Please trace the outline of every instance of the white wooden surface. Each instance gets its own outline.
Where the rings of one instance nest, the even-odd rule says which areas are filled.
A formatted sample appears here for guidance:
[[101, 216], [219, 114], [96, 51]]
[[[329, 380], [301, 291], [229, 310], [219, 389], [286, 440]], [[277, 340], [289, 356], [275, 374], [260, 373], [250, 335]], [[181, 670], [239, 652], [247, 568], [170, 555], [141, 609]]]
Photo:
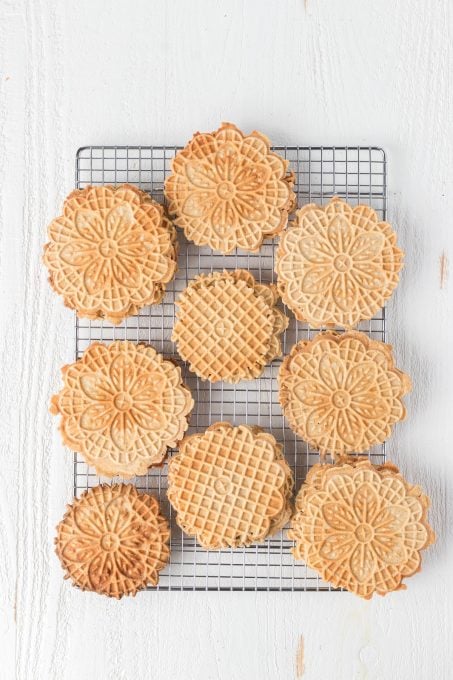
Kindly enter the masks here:
[[[453, 326], [452, 277], [441, 276], [440, 257], [453, 259], [453, 91], [452, 9], [449, 0], [148, 0], [59, 0], [0, 0], [0, 296], [1, 300], [0, 611], [1, 680], [145, 680], [244, 680], [302, 678], [306, 680], [442, 680], [453, 677], [451, 630], [452, 601], [451, 492], [453, 478], [452, 355]], [[400, 365], [412, 375], [415, 389], [408, 403], [410, 417], [393, 438], [390, 451], [410, 479], [420, 481], [433, 498], [432, 521], [440, 539], [425, 557], [423, 572], [409, 582], [409, 590], [366, 603], [346, 594], [146, 593], [119, 603], [74, 590], [64, 583], [52, 546], [54, 527], [71, 495], [71, 457], [63, 450], [47, 409], [49, 396], [59, 385], [59, 366], [72, 358], [72, 315], [49, 289], [39, 258], [46, 226], [73, 185], [73, 159], [76, 148], [83, 144], [185, 142], [195, 130], [213, 130], [221, 120], [232, 120], [246, 129], [260, 128], [277, 143], [378, 144], [387, 149], [389, 159], [390, 213], [407, 254], [406, 271], [390, 309], [392, 336]]]

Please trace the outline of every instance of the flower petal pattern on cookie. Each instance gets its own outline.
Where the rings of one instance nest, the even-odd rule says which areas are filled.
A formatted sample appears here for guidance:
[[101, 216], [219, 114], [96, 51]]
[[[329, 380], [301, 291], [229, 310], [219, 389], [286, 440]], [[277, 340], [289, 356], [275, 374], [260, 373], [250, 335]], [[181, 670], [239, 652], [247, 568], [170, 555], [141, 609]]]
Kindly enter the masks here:
[[296, 510], [288, 536], [296, 542], [292, 551], [297, 559], [303, 559], [309, 567], [318, 571], [322, 578], [336, 586], [344, 588], [366, 599], [377, 593], [382, 595], [406, 587], [402, 583], [403, 578], [411, 575], [420, 569], [420, 551], [434, 542], [435, 536], [427, 522], [428, 498], [419, 487], [410, 485], [392, 464], [374, 466], [367, 460], [344, 458], [338, 465], [315, 465], [309, 472], [296, 500]]
[[71, 193], [64, 203], [63, 215], [55, 219], [49, 226], [49, 243], [45, 245], [44, 262], [48, 268], [52, 287], [63, 296], [66, 305], [77, 310], [78, 315], [87, 318], [104, 318], [116, 324], [121, 322], [125, 317], [136, 313], [140, 307], [161, 301], [166, 284], [173, 278], [176, 270], [177, 247], [175, 230], [159, 205], [146, 193], [130, 185], [90, 187]]
[[360, 205], [353, 208], [336, 196], [323, 208], [312, 203], [297, 211], [295, 220], [281, 237], [277, 253], [276, 269], [279, 289], [283, 299], [298, 319], [306, 321], [314, 327], [333, 326], [352, 328], [362, 320], [370, 319], [381, 309], [396, 287], [403, 264], [403, 253], [396, 245], [396, 235], [388, 223], [379, 221], [374, 210], [367, 206]]
[[168, 447], [175, 446], [189, 425], [187, 419], [193, 407], [193, 401], [189, 391], [182, 383], [180, 370], [172, 362], [164, 360], [153, 348], [127, 341], [116, 341], [107, 346], [93, 342], [79, 360], [63, 369], [64, 387], [52, 400], [52, 413], [62, 415], [60, 427], [65, 444], [82, 454], [87, 463], [94, 466], [99, 474], [110, 476], [117, 474], [128, 477], [145, 473], [150, 466], [161, 464]]
[[247, 136], [233, 125], [225, 123], [217, 131], [210, 134], [197, 133], [185, 148], [176, 155], [172, 165], [172, 173], [165, 182], [165, 194], [169, 204], [169, 212], [175, 214], [175, 224], [184, 229], [187, 238], [199, 245], [207, 245], [226, 254], [236, 247], [252, 251], [258, 250], [264, 238], [272, 236], [280, 232], [286, 224], [288, 212], [292, 209], [295, 199], [293, 191], [294, 175], [288, 171], [288, 163], [270, 150], [269, 140], [256, 131]]
[[68, 506], [65, 516], [57, 527], [56, 550], [68, 578], [81, 589], [93, 591], [120, 599], [124, 595], [132, 595], [148, 585], [157, 585], [159, 572], [169, 560], [169, 526], [164, 517], [159, 514], [159, 504], [153, 496], [138, 492], [135, 486], [124, 484], [110, 486], [102, 485], [90, 489]]
[[402, 398], [411, 388], [410, 378], [395, 367], [390, 345], [373, 340], [364, 334], [356, 331], [350, 331], [343, 334], [331, 332], [319, 333], [313, 340], [298, 342], [284, 360], [279, 372], [280, 398], [284, 413], [292, 429], [306, 441], [320, 451], [321, 455], [328, 453], [334, 457], [348, 453], [365, 451], [374, 445], [384, 442], [388, 437], [394, 424], [406, 417]]

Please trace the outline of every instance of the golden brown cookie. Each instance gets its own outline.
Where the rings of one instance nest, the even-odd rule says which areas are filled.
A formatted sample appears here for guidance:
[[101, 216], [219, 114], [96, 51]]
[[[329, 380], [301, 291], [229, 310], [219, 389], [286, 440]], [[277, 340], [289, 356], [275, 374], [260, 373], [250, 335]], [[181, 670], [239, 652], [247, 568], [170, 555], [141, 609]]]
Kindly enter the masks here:
[[276, 306], [278, 298], [276, 287], [272, 285], [258, 284], [250, 273], [243, 270], [198, 275], [181, 294], [177, 302], [178, 307], [172, 337], [182, 358], [189, 363], [190, 369], [202, 378], [214, 382], [221, 380], [234, 383], [244, 379], [255, 378], [261, 374], [265, 365], [281, 354], [280, 336], [287, 326], [288, 320]]
[[164, 209], [146, 193], [131, 185], [125, 184], [117, 186], [89, 186], [82, 190], [73, 191], [65, 200], [62, 215], [52, 221], [48, 228], [49, 242], [45, 245], [43, 260], [49, 271], [49, 280], [54, 290], [63, 296], [66, 305], [77, 311], [78, 316], [91, 319], [103, 318], [117, 325], [126, 317], [137, 313], [141, 307], [160, 302], [165, 290], [165, 286], [174, 276], [177, 266], [177, 245], [175, 229], [164, 213]]
[[306, 205], [296, 213], [296, 218], [281, 236], [277, 254], [275, 270], [278, 276], [278, 286], [284, 302], [294, 313], [297, 318], [317, 328], [324, 326], [354, 327], [362, 320], [371, 319], [391, 296], [399, 281], [399, 273], [403, 265], [403, 253], [396, 245], [396, 235], [389, 224], [379, 220], [376, 213], [371, 207], [363, 205], [352, 207], [336, 196], [324, 207], [313, 204]]
[[270, 143], [267, 137], [256, 131], [246, 136], [233, 124], [223, 123], [217, 131], [210, 133], [197, 133], [184, 149], [177, 154], [172, 163], [172, 172], [165, 182], [165, 193], [169, 206], [169, 212], [175, 215], [175, 224], [183, 229], [187, 238], [200, 246], [207, 246], [226, 254], [237, 248], [255, 252], [259, 249], [264, 239], [278, 234], [286, 225], [288, 214], [295, 204], [294, 183], [294, 173], [287, 170], [289, 162], [270, 150]]
[[418, 572], [421, 567], [421, 551], [434, 542], [436, 536], [426, 520], [430, 501], [418, 486], [410, 485], [392, 463], [374, 467], [368, 460], [348, 460], [336, 465], [315, 465], [310, 471], [297, 497], [296, 510], [287, 536], [296, 542], [292, 551], [296, 559], [303, 560], [311, 568], [317, 571], [323, 580], [368, 599], [375, 593], [382, 595], [404, 588], [403, 579]]
[[382, 443], [389, 437], [394, 424], [405, 418], [406, 411], [401, 398], [411, 389], [411, 378], [395, 367], [391, 346], [379, 341], [372, 340], [365, 334], [355, 331], [349, 331], [343, 334], [327, 331], [316, 335], [314, 339], [297, 343], [282, 363], [279, 373], [279, 399], [290, 426], [300, 437], [320, 451], [321, 455], [328, 453], [335, 457], [342, 454], [364, 452], [374, 445]]
[[273, 436], [256, 427], [241, 426], [235, 427], [228, 423], [215, 423], [204, 432], [187, 437], [181, 442], [179, 453], [169, 460], [168, 497], [175, 511], [178, 524], [188, 534], [194, 536], [203, 547], [210, 549], [246, 546], [263, 540], [280, 529], [291, 515], [290, 497], [293, 485], [292, 473], [282, 454], [282, 449]]
[[56, 551], [65, 572], [65, 578], [71, 579], [72, 583], [80, 588], [120, 599], [124, 595], [135, 595], [137, 591], [150, 585], [157, 586], [160, 572], [169, 560], [169, 526], [165, 518], [160, 514], [158, 501], [151, 495], [138, 492], [134, 485], [120, 484], [114, 486], [101, 485], [88, 490], [67, 507], [66, 513], [57, 528]]
[[78, 361], [63, 368], [64, 387], [52, 400], [51, 411], [54, 415], [62, 414], [60, 429], [64, 444], [81, 454], [87, 463], [94, 466], [99, 475], [108, 476], [120, 475], [125, 478], [146, 473], [150, 466], [159, 465], [165, 457], [168, 447], [175, 447], [188, 427], [188, 418], [194, 403], [189, 390], [182, 382], [180, 369], [155, 351], [152, 347], [127, 341], [117, 341], [107, 345], [96, 343], [91, 344]]

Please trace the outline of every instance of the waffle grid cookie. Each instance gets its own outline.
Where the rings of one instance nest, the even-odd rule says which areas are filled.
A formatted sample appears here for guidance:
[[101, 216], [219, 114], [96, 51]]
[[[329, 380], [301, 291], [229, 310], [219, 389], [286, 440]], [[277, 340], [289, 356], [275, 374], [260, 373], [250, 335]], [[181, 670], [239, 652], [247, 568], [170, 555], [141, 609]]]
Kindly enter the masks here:
[[86, 462], [95, 467], [97, 474], [110, 477], [118, 474], [126, 478], [145, 473], [150, 466], [161, 464], [167, 452], [167, 447], [175, 447], [188, 427], [188, 417], [194, 404], [190, 391], [182, 382], [181, 370], [149, 346], [125, 341], [116, 341], [108, 345], [93, 342], [78, 361], [62, 368], [64, 387], [51, 401], [51, 413], [61, 415], [60, 429], [64, 443], [82, 454]]
[[391, 346], [357, 331], [349, 331], [343, 334], [327, 331], [316, 335], [312, 340], [303, 340], [293, 346], [289, 355], [285, 357], [279, 371], [279, 398], [285, 416], [294, 432], [319, 451], [322, 457], [328, 453], [335, 457], [349, 453], [361, 453], [384, 441], [390, 436], [393, 425], [406, 417], [406, 410], [401, 398], [411, 390], [410, 377], [395, 367]]
[[421, 570], [421, 551], [435, 542], [435, 535], [427, 521], [427, 514], [430, 502], [419, 486], [410, 485], [399, 472], [397, 467], [390, 463], [374, 466], [367, 460], [356, 458], [342, 458], [337, 465], [315, 465], [309, 472], [296, 500], [296, 513], [293, 517], [287, 537], [295, 541], [292, 551], [296, 559], [302, 560], [325, 580], [335, 586], [344, 588], [367, 600], [375, 593], [382, 595], [407, 587], [401, 581]]
[[370, 320], [391, 296], [399, 281], [399, 273], [403, 265], [403, 253], [396, 245], [396, 235], [389, 224], [378, 220], [377, 214], [371, 207], [363, 205], [352, 207], [338, 197], [334, 197], [325, 207], [310, 203], [297, 211], [295, 219], [281, 236], [275, 265], [280, 293], [285, 303], [294, 313], [297, 319], [308, 322], [313, 327], [335, 326], [352, 328], [362, 320]]
[[67, 506], [66, 513], [58, 526], [55, 540], [56, 552], [65, 571], [65, 577], [82, 590], [88, 590], [119, 599], [124, 595], [135, 595], [137, 591], [150, 585], [157, 586], [160, 572], [169, 560], [169, 545], [170, 532], [168, 522], [160, 513], [158, 501], [151, 495], [138, 492], [134, 486], [129, 484], [109, 485], [101, 485], [88, 490], [79, 498], [75, 498], [72, 504]]
[[165, 285], [173, 278], [177, 268], [178, 247], [175, 229], [164, 213], [164, 209], [145, 192], [129, 184], [116, 186], [89, 186], [81, 190], [75, 190], [65, 200], [62, 215], [52, 221], [48, 228], [49, 242], [45, 245], [43, 260], [49, 271], [49, 280], [53, 289], [63, 296], [65, 305], [77, 311], [78, 316], [90, 319], [102, 318], [118, 325], [124, 318], [135, 314], [144, 306], [161, 302], [165, 290]]
[[280, 336], [287, 326], [289, 320], [275, 307], [278, 297], [275, 285], [258, 284], [250, 273], [243, 270], [225, 271], [196, 277], [181, 294], [177, 302], [178, 307], [172, 337], [182, 358], [189, 363], [190, 369], [200, 377], [213, 382], [224, 380], [232, 383], [259, 376], [266, 365], [281, 353]]
[[207, 550], [240, 547], [263, 541], [267, 536], [276, 532], [285, 524], [291, 513], [290, 498], [293, 486], [292, 474], [282, 454], [282, 449], [273, 436], [264, 432], [259, 428], [242, 425], [235, 427], [228, 423], [215, 423], [204, 432], [187, 437], [181, 442], [179, 453], [169, 461], [168, 485], [168, 497], [175, 511], [177, 524], [188, 534], [196, 537], [197, 541]]
[[288, 214], [295, 206], [294, 173], [288, 170], [288, 162], [270, 150], [270, 141], [256, 130], [247, 136], [231, 123], [223, 123], [217, 131], [210, 133], [196, 133], [186, 147], [177, 154], [172, 163], [172, 172], [165, 182], [165, 193], [169, 206], [169, 212], [175, 216], [175, 224], [183, 229], [187, 238], [200, 246], [207, 246], [226, 254], [237, 248], [255, 252], [260, 248], [264, 239], [278, 234], [286, 225]]

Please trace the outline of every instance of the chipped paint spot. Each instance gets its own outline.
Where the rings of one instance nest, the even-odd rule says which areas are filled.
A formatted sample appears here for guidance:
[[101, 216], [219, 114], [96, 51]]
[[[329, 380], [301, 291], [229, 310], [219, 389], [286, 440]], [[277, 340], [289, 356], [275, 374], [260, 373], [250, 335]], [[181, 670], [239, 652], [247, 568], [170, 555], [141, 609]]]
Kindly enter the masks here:
[[304, 639], [302, 634], [299, 639], [296, 655], [296, 676], [298, 679], [302, 677], [305, 669], [304, 660]]
[[439, 258], [439, 269], [440, 287], [442, 290], [445, 286], [445, 284], [448, 277], [448, 259], [444, 251]]

